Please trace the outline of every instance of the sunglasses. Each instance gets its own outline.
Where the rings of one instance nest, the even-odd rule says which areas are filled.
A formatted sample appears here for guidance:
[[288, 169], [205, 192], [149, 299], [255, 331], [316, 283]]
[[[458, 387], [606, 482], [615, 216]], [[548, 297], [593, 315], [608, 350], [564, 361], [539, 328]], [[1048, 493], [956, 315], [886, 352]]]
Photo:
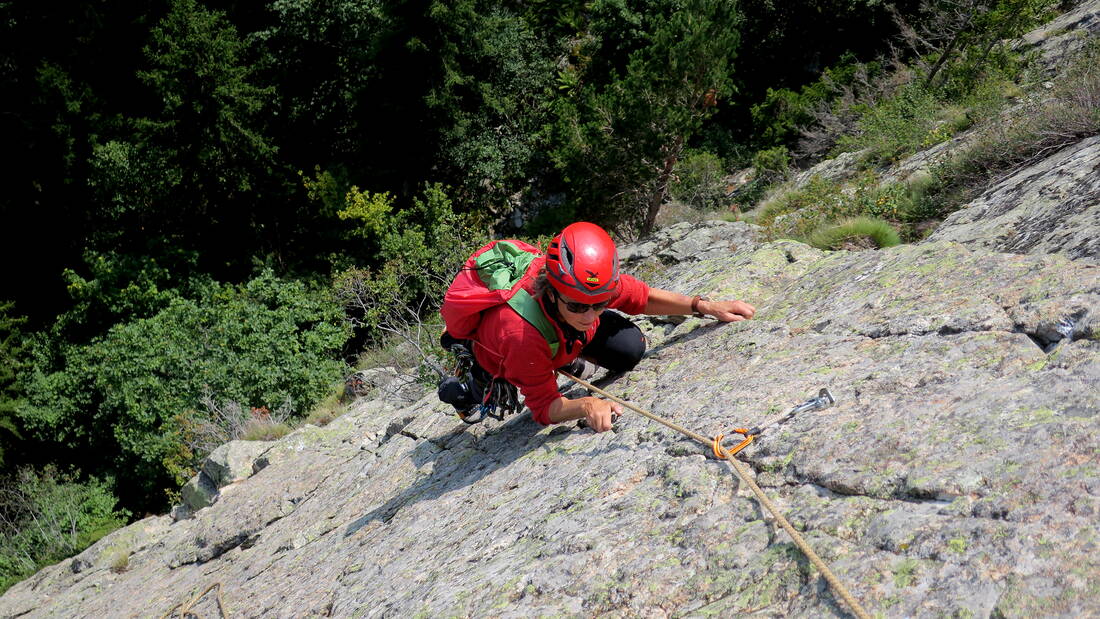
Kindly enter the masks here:
[[572, 301], [559, 297], [558, 297], [565, 305], [569, 312], [576, 314], [582, 314], [586, 313], [590, 310], [594, 310], [598, 313], [606, 309], [611, 301], [605, 301], [592, 304], [585, 304]]

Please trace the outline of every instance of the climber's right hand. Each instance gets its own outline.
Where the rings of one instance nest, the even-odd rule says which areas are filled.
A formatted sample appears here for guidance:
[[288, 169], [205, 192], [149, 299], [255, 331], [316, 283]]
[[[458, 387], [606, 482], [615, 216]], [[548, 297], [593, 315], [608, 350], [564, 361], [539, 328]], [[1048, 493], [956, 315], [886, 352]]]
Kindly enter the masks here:
[[618, 403], [591, 397], [585, 399], [585, 419], [589, 428], [593, 429], [596, 432], [603, 432], [611, 429], [614, 422], [622, 412], [622, 407]]

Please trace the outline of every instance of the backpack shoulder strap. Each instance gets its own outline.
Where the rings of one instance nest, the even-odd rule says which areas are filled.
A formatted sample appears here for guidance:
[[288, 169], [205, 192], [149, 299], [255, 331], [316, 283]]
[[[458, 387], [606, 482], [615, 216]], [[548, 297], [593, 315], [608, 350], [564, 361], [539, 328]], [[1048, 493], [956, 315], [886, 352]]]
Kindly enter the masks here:
[[525, 320], [533, 326], [543, 335], [550, 347], [552, 357], [557, 355], [560, 343], [555, 330], [543, 312], [538, 302], [525, 290], [521, 288], [506, 302]]

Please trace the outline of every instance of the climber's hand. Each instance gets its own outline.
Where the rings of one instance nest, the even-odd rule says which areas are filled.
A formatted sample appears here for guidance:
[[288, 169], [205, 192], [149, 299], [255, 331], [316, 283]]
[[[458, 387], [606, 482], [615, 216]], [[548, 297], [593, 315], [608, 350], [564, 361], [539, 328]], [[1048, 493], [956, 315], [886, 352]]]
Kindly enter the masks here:
[[741, 321], [751, 319], [755, 316], [755, 307], [745, 302], [736, 300], [728, 301], [715, 301], [703, 300], [698, 303], [698, 309], [701, 313], [712, 316], [720, 321], [725, 322]]

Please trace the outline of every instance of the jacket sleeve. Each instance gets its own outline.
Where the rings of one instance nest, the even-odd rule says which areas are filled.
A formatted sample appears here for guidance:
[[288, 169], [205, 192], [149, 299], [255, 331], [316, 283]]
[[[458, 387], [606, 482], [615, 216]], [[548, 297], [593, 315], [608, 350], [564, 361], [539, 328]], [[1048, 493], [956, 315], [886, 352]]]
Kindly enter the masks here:
[[648, 301], [649, 293], [649, 286], [641, 280], [626, 274], [620, 274], [619, 293], [608, 307], [633, 315], [643, 314]]

